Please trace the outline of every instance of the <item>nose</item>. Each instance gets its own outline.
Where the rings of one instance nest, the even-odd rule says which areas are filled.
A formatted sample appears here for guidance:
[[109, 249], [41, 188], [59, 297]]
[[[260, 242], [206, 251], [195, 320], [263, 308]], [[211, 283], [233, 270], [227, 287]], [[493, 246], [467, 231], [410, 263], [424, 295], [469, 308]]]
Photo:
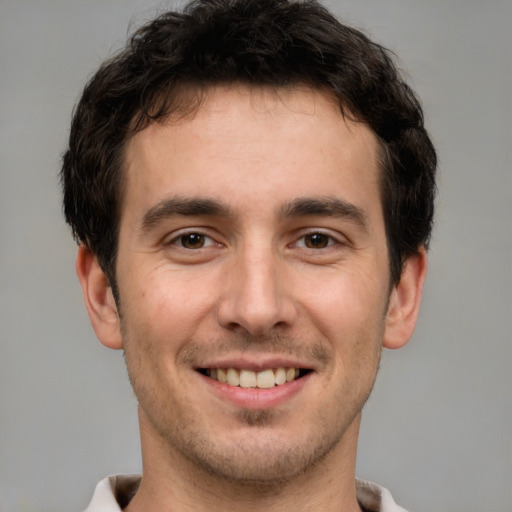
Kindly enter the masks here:
[[296, 306], [293, 299], [291, 282], [287, 277], [286, 264], [270, 250], [264, 251], [247, 250], [245, 254], [232, 263], [226, 271], [221, 298], [217, 311], [219, 325], [227, 329], [234, 330], [241, 329], [254, 336], [259, 336], [271, 333], [275, 329], [289, 327], [293, 324], [297, 316]]

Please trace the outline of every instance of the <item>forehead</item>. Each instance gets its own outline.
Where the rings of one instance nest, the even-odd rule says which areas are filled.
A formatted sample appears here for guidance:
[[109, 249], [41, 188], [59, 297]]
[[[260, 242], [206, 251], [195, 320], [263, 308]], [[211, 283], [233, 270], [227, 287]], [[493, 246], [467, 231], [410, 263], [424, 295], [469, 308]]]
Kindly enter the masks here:
[[337, 99], [325, 92], [306, 87], [280, 88], [254, 87], [250, 88], [240, 85], [214, 87], [207, 91], [196, 109], [184, 118], [177, 119], [170, 116], [166, 123], [154, 123], [135, 135], [128, 143], [125, 156], [126, 187], [122, 210], [125, 212], [135, 206], [134, 202], [149, 208], [162, 194], [209, 195], [221, 194], [224, 201], [234, 201], [244, 205], [244, 198], [252, 203], [259, 197], [271, 200], [279, 190], [282, 199], [290, 201], [299, 195], [331, 195], [334, 182], [342, 189], [365, 192], [367, 197], [379, 202], [378, 183], [378, 145], [375, 135], [365, 124], [349, 120], [342, 115]]

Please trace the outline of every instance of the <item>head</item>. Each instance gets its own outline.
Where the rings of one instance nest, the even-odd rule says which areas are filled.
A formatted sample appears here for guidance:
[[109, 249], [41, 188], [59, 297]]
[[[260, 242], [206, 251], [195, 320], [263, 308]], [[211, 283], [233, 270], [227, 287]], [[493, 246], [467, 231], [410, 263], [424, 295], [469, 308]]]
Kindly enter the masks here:
[[408, 342], [415, 324], [426, 266], [425, 248], [431, 231], [435, 154], [425, 130], [418, 101], [398, 73], [388, 53], [358, 32], [339, 23], [318, 3], [277, 0], [214, 0], [190, 3], [183, 13], [166, 13], [135, 33], [126, 49], [102, 66], [90, 81], [76, 110], [63, 169], [66, 215], [80, 244], [77, 267], [91, 321], [99, 339], [108, 347], [124, 349], [128, 371], [139, 403], [143, 456], [171, 470], [180, 464], [231, 482], [272, 485], [311, 473], [317, 467], [354, 472], [359, 416], [376, 376], [382, 346], [397, 348]]
[[399, 73], [389, 52], [358, 31], [340, 23], [324, 8], [314, 1], [260, 0], [212, 0], [190, 2], [182, 12], [168, 12], [137, 31], [124, 49], [104, 64], [88, 83], [74, 113], [69, 145], [63, 159], [62, 176], [65, 215], [76, 239], [94, 252], [116, 295], [116, 262], [120, 216], [124, 187], [123, 165], [126, 146], [133, 136], [151, 124], [194, 115], [210, 89], [219, 85], [240, 84], [252, 87], [264, 86], [282, 89], [305, 86], [326, 92], [335, 97], [343, 116], [368, 126], [378, 139], [380, 163], [380, 196], [386, 229], [391, 285], [398, 282], [406, 259], [428, 245], [432, 226], [436, 160], [435, 151], [424, 127], [422, 110], [416, 97]]

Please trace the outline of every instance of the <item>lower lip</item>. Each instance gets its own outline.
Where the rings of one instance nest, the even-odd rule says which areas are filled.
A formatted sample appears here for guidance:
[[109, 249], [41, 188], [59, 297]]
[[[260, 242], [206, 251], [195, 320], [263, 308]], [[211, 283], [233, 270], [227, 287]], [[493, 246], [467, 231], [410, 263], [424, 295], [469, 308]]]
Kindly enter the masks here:
[[266, 389], [237, 387], [222, 383], [209, 377], [199, 374], [205, 381], [216, 395], [224, 401], [227, 401], [240, 408], [261, 410], [276, 407], [288, 401], [298, 394], [310, 379], [314, 372], [311, 372], [300, 378], [285, 384]]

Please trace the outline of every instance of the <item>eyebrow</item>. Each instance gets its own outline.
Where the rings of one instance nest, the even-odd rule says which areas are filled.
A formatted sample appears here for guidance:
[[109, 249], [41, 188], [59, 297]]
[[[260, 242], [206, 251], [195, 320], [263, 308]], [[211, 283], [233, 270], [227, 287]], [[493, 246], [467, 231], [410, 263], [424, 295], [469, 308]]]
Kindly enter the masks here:
[[[145, 212], [141, 222], [141, 230], [149, 231], [162, 221], [174, 216], [206, 216], [227, 218], [234, 215], [229, 206], [219, 200], [207, 198], [187, 198], [176, 196], [162, 200]], [[283, 218], [314, 216], [325, 216], [345, 218], [356, 223], [366, 230], [367, 226], [367, 217], [364, 210], [344, 200], [334, 197], [309, 198], [305, 197], [295, 199], [282, 207], [280, 213]]]
[[161, 201], [146, 211], [141, 222], [141, 227], [143, 231], [148, 231], [162, 221], [174, 216], [202, 216], [227, 217], [231, 215], [230, 208], [225, 204], [217, 200], [206, 198], [194, 198], [170, 197]]
[[325, 216], [345, 218], [357, 224], [366, 230], [367, 228], [367, 215], [363, 209], [351, 203], [339, 198], [334, 197], [306, 198], [298, 198], [286, 204], [282, 210], [282, 216], [287, 217], [316, 216]]

